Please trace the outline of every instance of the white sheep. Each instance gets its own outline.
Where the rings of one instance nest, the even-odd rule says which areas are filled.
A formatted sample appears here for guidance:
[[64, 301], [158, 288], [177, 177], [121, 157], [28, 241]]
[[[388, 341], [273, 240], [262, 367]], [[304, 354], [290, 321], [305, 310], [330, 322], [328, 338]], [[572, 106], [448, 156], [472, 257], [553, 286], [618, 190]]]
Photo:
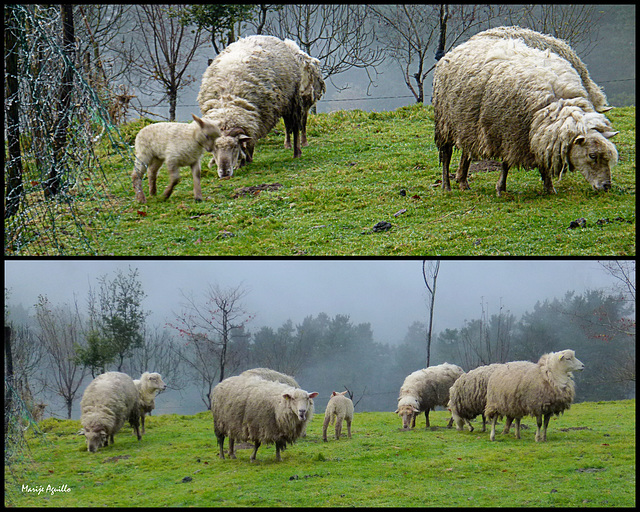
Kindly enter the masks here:
[[100, 448], [114, 442], [114, 436], [128, 420], [134, 429], [138, 439], [140, 441], [139, 422], [140, 413], [139, 409], [138, 392], [132, 378], [122, 372], [107, 372], [95, 378], [85, 389], [81, 402], [81, 422], [86, 440], [88, 452], [95, 452]]
[[459, 431], [463, 429], [464, 423], [467, 423], [469, 431], [473, 432], [474, 428], [469, 421], [473, 419], [478, 415], [482, 415], [482, 432], [486, 432], [486, 420], [484, 413], [486, 403], [487, 383], [490, 376], [501, 364], [496, 363], [478, 367], [460, 376], [454, 383], [450, 389], [449, 393], [450, 397], [448, 406], [457, 429]]
[[203, 74], [198, 100], [203, 116], [216, 124], [223, 135], [216, 141], [213, 153], [220, 178], [231, 177], [235, 169], [244, 164], [252, 162], [254, 147], [258, 140], [268, 134], [281, 117], [294, 134], [294, 158], [301, 155], [299, 135], [302, 112], [300, 92], [301, 76], [300, 66], [290, 47], [277, 37], [257, 35], [243, 38], [231, 44], [214, 59]]
[[325, 410], [323, 429], [323, 441], [327, 442], [327, 430], [329, 424], [335, 422], [335, 439], [338, 440], [341, 434], [343, 421], [346, 421], [348, 434], [348, 437], [351, 438], [351, 423], [353, 419], [354, 411], [354, 406], [352, 400], [344, 395], [348, 392], [346, 391], [339, 393], [333, 391], [330, 399]]
[[194, 121], [190, 123], [160, 122], [146, 126], [136, 135], [135, 146], [136, 157], [134, 169], [131, 175], [136, 198], [141, 203], [146, 203], [146, 198], [142, 188], [142, 179], [146, 169], [148, 174], [149, 186], [149, 194], [153, 196], [156, 192], [156, 181], [158, 171], [165, 161], [169, 172], [169, 183], [163, 194], [165, 199], [169, 198], [174, 188], [180, 180], [180, 168], [184, 166], [190, 166], [192, 171], [194, 190], [194, 197], [196, 201], [202, 201], [201, 182], [201, 159], [204, 151], [213, 152], [215, 142], [220, 135], [220, 131], [215, 124], [205, 119], [201, 119], [192, 114]]
[[[425, 411], [426, 428], [430, 428], [429, 411], [434, 409], [438, 405], [446, 407], [449, 401], [449, 390], [452, 385], [464, 372], [459, 366], [447, 363], [418, 370], [407, 376], [400, 390], [396, 412], [402, 419], [404, 429], [415, 428], [416, 417], [421, 412]], [[453, 418], [448, 423], [449, 428], [452, 424]]]
[[[535, 438], [536, 442], [546, 441], [546, 431], [551, 416], [559, 414], [570, 408], [575, 395], [575, 386], [572, 372], [584, 370], [584, 364], [576, 358], [573, 349], [543, 355], [537, 363], [526, 361], [509, 362], [496, 369], [489, 378], [487, 386], [487, 402], [485, 410], [485, 417], [492, 422], [491, 441], [495, 440], [495, 427], [498, 417], [505, 416], [515, 418], [516, 426], [515, 438], [520, 439], [520, 418], [530, 415], [536, 417], [537, 427]], [[544, 428], [541, 430], [544, 415]]]
[[[310, 56], [299, 48], [299, 47], [293, 40], [285, 39], [285, 43], [290, 47], [297, 59], [300, 65], [301, 75], [301, 80], [300, 93], [302, 110], [301, 131], [300, 140], [302, 146], [308, 146], [306, 128], [308, 117], [308, 113], [311, 108], [322, 96], [326, 90], [326, 87], [323, 79], [319, 60]], [[285, 126], [286, 135], [284, 147], [290, 149], [291, 143], [290, 139], [291, 131], [291, 127]]]
[[219, 446], [219, 457], [224, 459], [223, 447], [225, 436], [230, 438], [229, 457], [235, 458], [235, 441], [248, 441], [254, 443], [255, 448], [250, 458], [254, 462], [259, 445], [275, 443], [276, 449], [276, 460], [281, 461], [281, 450], [298, 439], [301, 435], [308, 419], [307, 415], [311, 399], [317, 396], [316, 392], [311, 393], [279, 382], [270, 381], [254, 376], [236, 376], [227, 378], [214, 387], [211, 393], [211, 406], [214, 424], [214, 430]]
[[140, 379], [134, 380], [134, 384], [135, 384], [139, 394], [140, 415], [141, 423], [141, 430], [142, 434], [145, 434], [145, 415], [150, 413], [155, 407], [155, 396], [161, 391], [165, 390], [167, 386], [163, 381], [161, 375], [158, 373], [154, 373], [144, 372]]
[[567, 169], [580, 171], [595, 190], [608, 190], [611, 186], [611, 169], [617, 162], [617, 149], [608, 139], [617, 134], [606, 117], [596, 111], [578, 71], [566, 60], [550, 50], [543, 51], [526, 45], [522, 39], [484, 38], [481, 33], [449, 52], [438, 63], [434, 74], [433, 99], [435, 122], [435, 142], [439, 149], [443, 172], [443, 190], [450, 190], [449, 167], [453, 146], [461, 149], [463, 154], [456, 178], [462, 189], [468, 189], [467, 174], [471, 159], [502, 158], [502, 172], [495, 189], [498, 195], [505, 191], [509, 167], [539, 168], [546, 193], [555, 193], [551, 177], [561, 177]]

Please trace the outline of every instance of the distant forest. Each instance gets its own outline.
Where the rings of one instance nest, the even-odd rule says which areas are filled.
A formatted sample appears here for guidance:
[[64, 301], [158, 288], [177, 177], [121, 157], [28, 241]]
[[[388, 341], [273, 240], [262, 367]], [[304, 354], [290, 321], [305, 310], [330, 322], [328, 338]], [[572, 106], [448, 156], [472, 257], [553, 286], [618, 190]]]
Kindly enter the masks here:
[[[323, 410], [331, 392], [349, 390], [358, 411], [394, 411], [399, 388], [407, 374], [426, 366], [426, 324], [418, 319], [409, 326], [402, 342], [398, 346], [375, 342], [370, 323], [353, 324], [348, 315], [311, 314], [298, 322], [289, 319], [277, 328], [263, 326], [250, 330], [245, 327], [252, 316], [243, 309], [241, 300], [247, 292], [240, 287], [225, 290], [212, 285], [205, 301], [186, 296], [181, 315], [163, 325], [148, 325], [143, 308], [144, 294], [135, 268], [127, 274], [120, 271], [113, 279], [102, 275], [89, 293], [86, 313], [76, 304], [52, 304], [41, 295], [34, 317], [29, 317], [21, 306], [12, 307], [5, 289], [5, 339], [10, 328], [12, 371], [12, 381], [5, 380], [31, 411], [41, 411], [48, 404], [45, 415], [71, 417], [71, 407], [80, 401], [83, 388], [102, 371], [122, 371], [138, 378], [143, 371], [159, 371], [171, 389], [198, 388], [204, 410], [209, 407], [209, 392], [221, 379], [254, 367], [267, 367], [294, 376], [304, 389], [321, 392], [316, 401], [318, 410]], [[460, 327], [434, 333], [431, 349], [431, 366], [449, 361], [468, 371], [480, 365], [517, 360], [537, 361], [543, 353], [573, 348], [586, 370], [576, 375], [577, 401], [613, 400], [635, 397], [635, 280], [615, 293], [597, 289], [578, 294], [570, 291], [560, 298], [543, 298], [530, 310], [517, 319], [504, 304], [496, 314], [487, 314], [484, 304], [478, 318], [462, 319]]]

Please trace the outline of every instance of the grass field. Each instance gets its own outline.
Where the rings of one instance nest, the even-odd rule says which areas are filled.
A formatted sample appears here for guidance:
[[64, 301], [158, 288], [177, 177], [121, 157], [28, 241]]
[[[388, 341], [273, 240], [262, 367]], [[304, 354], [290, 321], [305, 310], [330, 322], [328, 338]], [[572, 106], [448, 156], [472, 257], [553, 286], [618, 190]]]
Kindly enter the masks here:
[[[543, 196], [539, 172], [514, 169], [509, 173], [508, 192], [499, 198], [494, 194], [498, 172], [477, 171], [470, 174], [471, 191], [454, 190], [444, 195], [440, 187], [441, 172], [433, 136], [433, 109], [429, 106], [415, 105], [388, 112], [341, 111], [310, 116], [308, 130], [310, 146], [303, 149], [303, 157], [293, 160], [292, 151], [283, 149], [283, 121], [257, 145], [254, 162], [238, 170], [231, 179], [221, 180], [208, 167], [210, 156], [204, 155], [202, 186], [204, 202], [194, 202], [189, 168], [182, 170], [183, 179], [167, 202], [159, 195], [140, 206], [135, 200], [130, 178], [131, 164], [122, 159], [122, 150], [103, 149], [100, 157], [115, 207], [103, 211], [100, 204], [88, 201], [80, 209], [77, 220], [87, 219], [85, 229], [99, 255], [131, 256], [272, 255], [282, 256], [345, 255], [482, 255], [619, 256], [635, 254], [636, 167], [635, 162], [635, 107], [616, 108], [607, 114], [620, 134], [613, 139], [621, 156], [613, 172], [613, 188], [607, 193], [595, 193], [580, 173], [568, 173], [554, 184], [558, 194]], [[117, 218], [105, 228], [91, 222], [97, 212]], [[275, 190], [238, 194], [240, 188], [274, 184]], [[159, 171], [158, 190], [162, 191], [168, 182], [166, 168]], [[122, 128], [131, 144], [140, 125]], [[379, 222], [391, 223], [391, 229], [375, 233], [371, 228]], [[571, 221], [586, 218], [586, 227], [570, 229]], [[76, 247], [58, 230], [61, 247]], [[454, 172], [460, 155], [456, 152], [452, 166]], [[46, 247], [33, 253], [48, 254]]]
[[[400, 420], [391, 412], [356, 413], [352, 427], [352, 439], [321, 441], [322, 414], [316, 414], [305, 437], [285, 450], [282, 463], [276, 463], [274, 446], [260, 447], [256, 463], [249, 463], [250, 448], [238, 450], [238, 460], [219, 460], [210, 414], [152, 416], [147, 421], [147, 435], [138, 443], [128, 426], [116, 438], [115, 444], [94, 454], [87, 453], [83, 437], [77, 436], [79, 421], [45, 420], [40, 426], [47, 431], [46, 439], [29, 439], [33, 460], [13, 467], [16, 480], [5, 471], [5, 505], [38, 507], [101, 506], [402, 506], [569, 507], [634, 507], [636, 503], [635, 400], [574, 404], [570, 410], [550, 422], [547, 443], [534, 442], [535, 420], [528, 418], [520, 440], [498, 434], [496, 442], [489, 442], [489, 433], [446, 430], [446, 411], [431, 412], [432, 430], [424, 430], [424, 415], [419, 419], [415, 430], [402, 432]], [[46, 491], [48, 486], [62, 491], [52, 494]]]

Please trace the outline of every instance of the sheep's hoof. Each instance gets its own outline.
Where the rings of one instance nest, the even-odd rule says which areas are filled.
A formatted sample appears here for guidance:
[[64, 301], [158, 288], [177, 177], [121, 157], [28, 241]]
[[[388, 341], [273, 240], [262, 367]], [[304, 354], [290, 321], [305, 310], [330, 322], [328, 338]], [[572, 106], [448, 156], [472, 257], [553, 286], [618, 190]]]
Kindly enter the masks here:
[[196, 202], [201, 202], [204, 200], [201, 198], [197, 198], [196, 196], [195, 201]]

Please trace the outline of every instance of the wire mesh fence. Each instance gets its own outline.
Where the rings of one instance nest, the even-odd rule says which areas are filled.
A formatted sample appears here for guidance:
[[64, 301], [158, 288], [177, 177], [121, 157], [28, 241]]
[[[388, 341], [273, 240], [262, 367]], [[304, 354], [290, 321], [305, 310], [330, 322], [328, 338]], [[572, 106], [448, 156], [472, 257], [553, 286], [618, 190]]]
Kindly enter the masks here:
[[102, 100], [87, 81], [75, 57], [73, 38], [69, 38], [61, 9], [34, 5], [4, 5], [5, 23], [5, 210], [4, 222], [5, 238], [5, 255], [71, 255], [99, 253], [98, 236], [115, 227], [123, 202], [112, 193], [115, 186], [122, 186], [121, 178], [109, 168], [110, 158], [117, 154], [129, 165], [133, 165], [133, 150], [122, 139]]

